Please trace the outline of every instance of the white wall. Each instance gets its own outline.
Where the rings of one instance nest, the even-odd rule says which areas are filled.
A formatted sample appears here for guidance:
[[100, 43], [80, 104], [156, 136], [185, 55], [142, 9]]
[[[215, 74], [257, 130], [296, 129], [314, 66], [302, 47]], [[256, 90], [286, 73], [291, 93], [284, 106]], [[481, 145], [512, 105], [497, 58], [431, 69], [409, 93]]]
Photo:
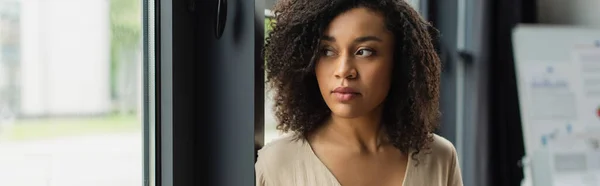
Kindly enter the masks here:
[[538, 15], [540, 23], [559, 24], [578, 25], [592, 27], [600, 27], [600, 0], [538, 0]]
[[110, 90], [109, 77], [110, 53], [109, 0], [22, 0], [21, 29], [22, 46], [21, 51], [21, 108], [20, 113], [25, 116], [50, 115], [82, 115], [104, 113], [110, 111]]

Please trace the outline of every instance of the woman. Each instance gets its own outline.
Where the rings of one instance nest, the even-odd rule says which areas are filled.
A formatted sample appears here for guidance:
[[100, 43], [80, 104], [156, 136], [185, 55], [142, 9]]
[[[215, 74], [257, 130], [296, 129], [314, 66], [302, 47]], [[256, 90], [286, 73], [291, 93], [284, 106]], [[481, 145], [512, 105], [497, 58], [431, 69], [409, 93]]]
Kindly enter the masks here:
[[463, 185], [454, 146], [447, 140], [433, 133], [439, 121], [440, 114], [438, 108], [439, 101], [440, 61], [432, 43], [433, 36], [438, 32], [427, 23], [403, 0], [282, 0], [275, 7], [275, 23], [266, 43], [265, 51], [267, 80], [276, 91], [274, 99], [278, 129], [290, 134], [268, 144], [260, 150], [255, 164], [257, 185], [280, 186], [339, 186], [367, 185], [380, 186], [413, 186]]

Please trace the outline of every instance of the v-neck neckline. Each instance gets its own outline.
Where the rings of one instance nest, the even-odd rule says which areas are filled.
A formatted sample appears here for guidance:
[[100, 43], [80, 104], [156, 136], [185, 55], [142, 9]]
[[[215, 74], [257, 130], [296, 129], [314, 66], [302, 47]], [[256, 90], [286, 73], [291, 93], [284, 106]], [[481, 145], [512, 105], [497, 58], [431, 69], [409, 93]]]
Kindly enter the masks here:
[[[338, 186], [342, 186], [340, 182], [330, 169], [326, 166], [322, 160], [317, 156], [312, 147], [312, 146], [306, 138], [304, 138], [304, 141], [305, 145], [303, 145], [310, 153], [310, 155], [327, 173], [335, 182]], [[401, 186], [406, 186], [407, 179], [409, 174], [408, 173], [410, 169], [412, 161], [411, 158], [412, 151], [410, 149], [409, 151], [405, 169], [404, 178]]]

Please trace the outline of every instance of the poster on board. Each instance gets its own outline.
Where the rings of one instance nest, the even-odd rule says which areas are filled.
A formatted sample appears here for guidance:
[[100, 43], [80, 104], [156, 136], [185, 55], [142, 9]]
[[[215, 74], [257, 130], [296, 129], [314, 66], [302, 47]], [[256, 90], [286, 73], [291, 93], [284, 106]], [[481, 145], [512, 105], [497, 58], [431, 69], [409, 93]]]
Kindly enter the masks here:
[[519, 25], [513, 33], [513, 44], [518, 91], [526, 155], [530, 163], [525, 168], [526, 174], [531, 180], [533, 185], [556, 186], [600, 186], [600, 149], [598, 145], [600, 138], [600, 30], [562, 26], [526, 25]]

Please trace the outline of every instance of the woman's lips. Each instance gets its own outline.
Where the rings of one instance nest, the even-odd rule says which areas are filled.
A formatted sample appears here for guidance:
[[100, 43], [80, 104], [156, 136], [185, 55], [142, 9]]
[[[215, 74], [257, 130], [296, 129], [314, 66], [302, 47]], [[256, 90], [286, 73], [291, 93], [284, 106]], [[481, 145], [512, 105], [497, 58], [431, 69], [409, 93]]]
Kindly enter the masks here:
[[339, 101], [344, 102], [349, 101], [353, 99], [359, 95], [360, 94], [352, 93], [341, 93], [338, 92], [334, 93], [334, 94], [338, 100]]
[[354, 89], [349, 87], [337, 87], [337, 88], [332, 91], [332, 92], [336, 97], [338, 100], [339, 101], [344, 102], [349, 101], [360, 95], [360, 93]]

